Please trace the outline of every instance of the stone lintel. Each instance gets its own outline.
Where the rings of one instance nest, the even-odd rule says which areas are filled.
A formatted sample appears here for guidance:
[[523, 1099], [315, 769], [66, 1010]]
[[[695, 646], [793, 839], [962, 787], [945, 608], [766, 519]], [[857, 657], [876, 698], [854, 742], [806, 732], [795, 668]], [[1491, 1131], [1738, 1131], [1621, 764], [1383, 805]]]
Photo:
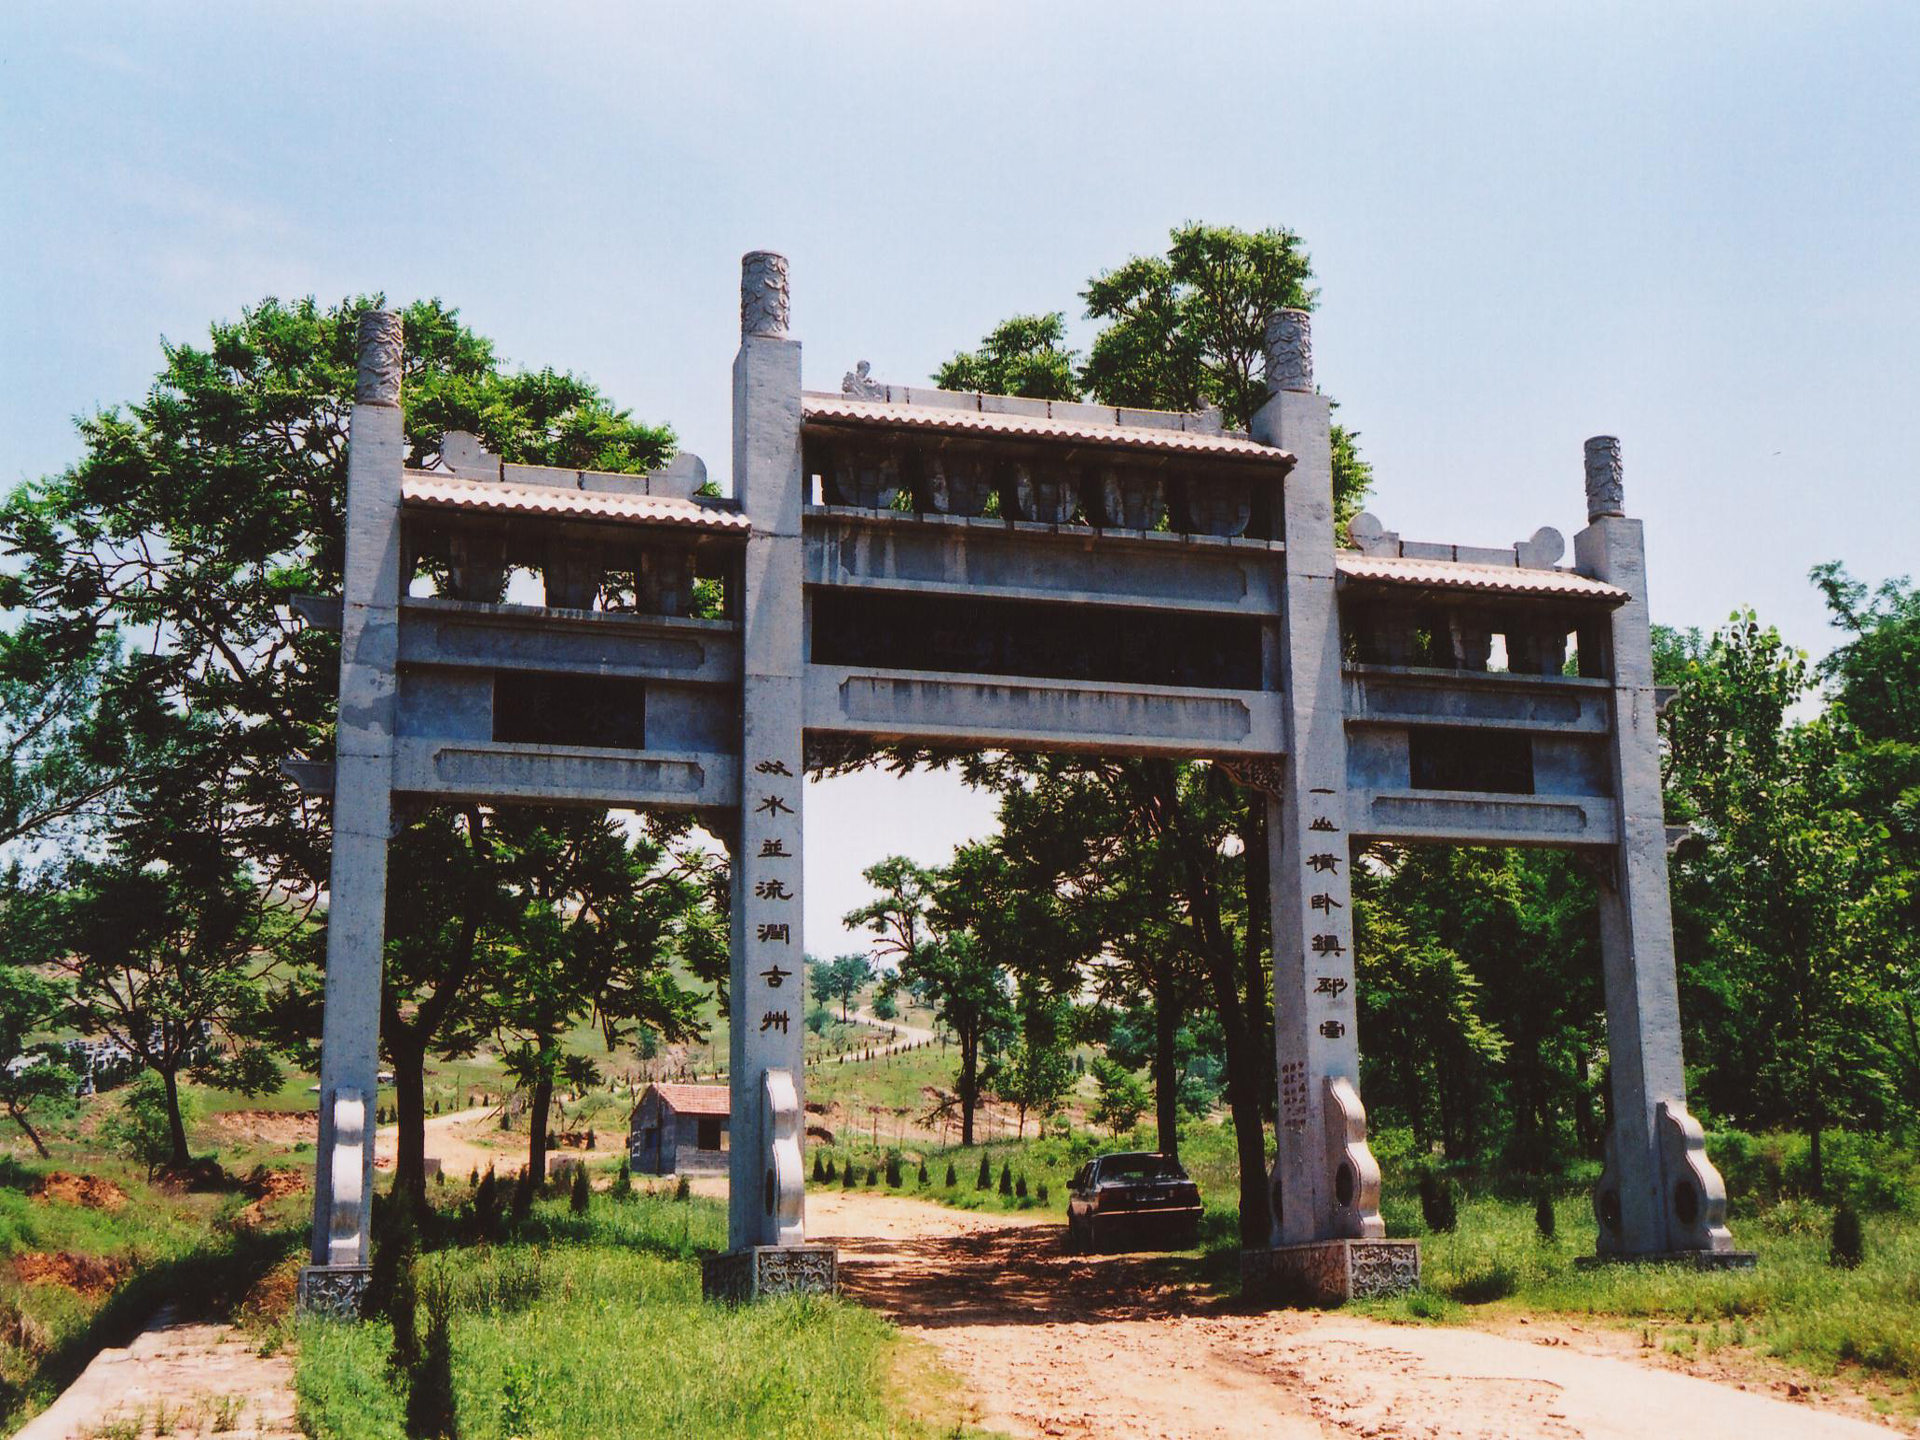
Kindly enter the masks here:
[[1419, 1242], [1411, 1239], [1333, 1239], [1241, 1251], [1241, 1286], [1243, 1298], [1270, 1305], [1337, 1305], [1353, 1299], [1398, 1295], [1418, 1287], [1420, 1280]]
[[362, 1319], [364, 1299], [369, 1282], [370, 1267], [360, 1266], [307, 1265], [300, 1269], [297, 1285], [297, 1311], [301, 1314], [311, 1314], [346, 1320]]
[[1575, 1257], [1575, 1267], [1584, 1268], [1623, 1264], [1652, 1264], [1686, 1266], [1702, 1270], [1735, 1270], [1756, 1268], [1759, 1252], [1744, 1250], [1711, 1251], [1707, 1250], [1677, 1250], [1644, 1254], [1610, 1253]]
[[727, 1303], [746, 1303], [769, 1296], [789, 1294], [833, 1295], [838, 1292], [837, 1248], [831, 1245], [807, 1244], [792, 1246], [756, 1246], [705, 1256], [702, 1263], [702, 1287], [705, 1300]]

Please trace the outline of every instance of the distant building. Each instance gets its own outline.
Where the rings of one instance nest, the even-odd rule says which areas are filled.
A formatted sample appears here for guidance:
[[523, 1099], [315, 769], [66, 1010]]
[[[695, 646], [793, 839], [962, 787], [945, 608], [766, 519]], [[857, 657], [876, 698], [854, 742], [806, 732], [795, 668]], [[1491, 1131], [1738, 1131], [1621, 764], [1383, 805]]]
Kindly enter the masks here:
[[666, 1175], [677, 1172], [724, 1171], [728, 1165], [730, 1094], [727, 1086], [659, 1083], [649, 1085], [632, 1112], [629, 1129], [629, 1158], [633, 1173]]

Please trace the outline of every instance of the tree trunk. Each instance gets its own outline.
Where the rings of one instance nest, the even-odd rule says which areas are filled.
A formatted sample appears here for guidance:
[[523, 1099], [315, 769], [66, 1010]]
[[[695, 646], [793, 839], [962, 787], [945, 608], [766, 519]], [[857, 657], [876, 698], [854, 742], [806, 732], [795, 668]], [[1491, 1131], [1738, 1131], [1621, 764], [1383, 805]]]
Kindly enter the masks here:
[[396, 1159], [392, 1195], [404, 1198], [417, 1216], [424, 1216], [428, 1205], [424, 1165], [424, 1047], [408, 1029], [388, 1036], [386, 1048], [394, 1072], [396, 1096]]
[[1174, 986], [1170, 981], [1163, 981], [1155, 1001], [1155, 1052], [1153, 1061], [1158, 1147], [1165, 1155], [1178, 1157], [1178, 1080], [1176, 1060], [1177, 1035], [1182, 1017], [1173, 994]]
[[968, 1030], [962, 1030], [959, 1037], [961, 1046], [961, 1070], [958, 1080], [962, 1117], [962, 1146], [970, 1146], [974, 1143], [975, 1115], [978, 1091], [976, 1071], [977, 1057], [977, 1035]]
[[177, 1071], [169, 1069], [161, 1071], [167, 1108], [171, 1165], [184, 1168], [191, 1162], [180, 1104]]
[[543, 1071], [534, 1084], [530, 1109], [529, 1172], [537, 1186], [544, 1180], [547, 1149], [547, 1129], [553, 1094], [553, 1081], [551, 1075]]
[[50, 1159], [50, 1153], [39, 1135], [29, 1122], [23, 1109], [10, 1105], [9, 1112], [16, 1123], [33, 1145], [40, 1158]]

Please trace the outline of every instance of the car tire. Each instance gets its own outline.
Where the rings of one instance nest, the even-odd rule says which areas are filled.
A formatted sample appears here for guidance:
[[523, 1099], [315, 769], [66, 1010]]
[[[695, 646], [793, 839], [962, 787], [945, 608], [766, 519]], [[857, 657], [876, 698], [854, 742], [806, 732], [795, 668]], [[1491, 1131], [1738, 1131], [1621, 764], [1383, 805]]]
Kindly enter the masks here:
[[1096, 1221], [1089, 1217], [1085, 1225], [1084, 1237], [1086, 1252], [1098, 1253], [1101, 1249], [1099, 1238], [1099, 1232]]

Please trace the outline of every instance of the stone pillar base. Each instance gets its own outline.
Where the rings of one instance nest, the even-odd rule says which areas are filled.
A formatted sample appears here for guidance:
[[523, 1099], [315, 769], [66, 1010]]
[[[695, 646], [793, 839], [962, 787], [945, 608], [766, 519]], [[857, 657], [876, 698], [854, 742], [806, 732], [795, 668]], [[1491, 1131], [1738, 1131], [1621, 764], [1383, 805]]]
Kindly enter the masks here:
[[361, 1319], [370, 1273], [369, 1267], [351, 1266], [308, 1265], [300, 1270], [297, 1287], [297, 1312], [303, 1314], [322, 1315], [340, 1319]]
[[710, 1301], [745, 1303], [767, 1296], [787, 1294], [837, 1294], [837, 1248], [830, 1245], [807, 1244], [796, 1246], [759, 1246], [707, 1256], [702, 1261], [703, 1296]]
[[1339, 1239], [1241, 1251], [1241, 1287], [1243, 1298], [1269, 1305], [1337, 1305], [1351, 1299], [1397, 1295], [1416, 1288], [1420, 1280], [1420, 1249], [1416, 1240]]
[[1590, 1268], [1609, 1265], [1643, 1263], [1687, 1266], [1703, 1270], [1751, 1269], [1757, 1265], [1758, 1252], [1735, 1250], [1680, 1250], [1642, 1254], [1616, 1253], [1597, 1254], [1577, 1257], [1574, 1262], [1578, 1268]]

